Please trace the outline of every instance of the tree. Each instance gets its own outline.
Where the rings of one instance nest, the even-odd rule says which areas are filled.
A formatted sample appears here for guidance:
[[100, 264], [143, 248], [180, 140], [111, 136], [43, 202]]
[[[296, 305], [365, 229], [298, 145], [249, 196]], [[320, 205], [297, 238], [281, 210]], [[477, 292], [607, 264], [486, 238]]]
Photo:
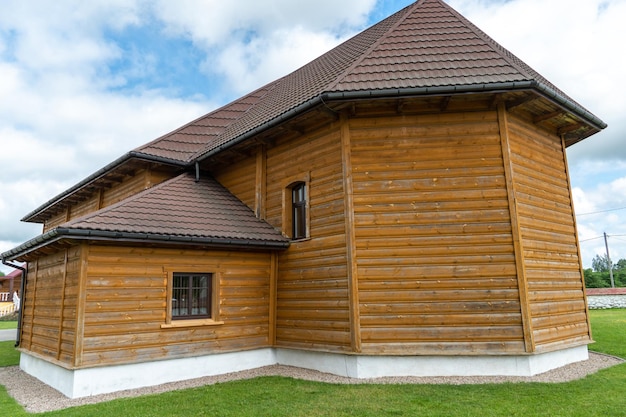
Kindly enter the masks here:
[[592, 260], [592, 269], [596, 272], [608, 272], [609, 270], [609, 261], [607, 255], [600, 255], [596, 254], [594, 258]]
[[626, 259], [620, 259], [614, 266], [614, 270], [620, 271], [622, 270], [626, 271]]

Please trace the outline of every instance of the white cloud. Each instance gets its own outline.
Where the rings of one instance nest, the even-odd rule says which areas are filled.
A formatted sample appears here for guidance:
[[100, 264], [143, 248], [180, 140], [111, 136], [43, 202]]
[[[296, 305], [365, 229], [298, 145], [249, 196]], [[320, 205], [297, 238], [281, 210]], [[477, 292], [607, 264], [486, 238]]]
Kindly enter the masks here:
[[[31, 0], [4, 0], [0, 20], [0, 163], [4, 167], [0, 175], [0, 253], [31, 237], [41, 226], [20, 224], [17, 220], [45, 201], [131, 149], [181, 125], [222, 103], [208, 102], [205, 96], [218, 97], [225, 91], [234, 98], [295, 69], [364, 27], [373, 9], [375, 13], [395, 2], [368, 0], [337, 1], [249, 0], [192, 0], [148, 2], [144, 0]], [[450, 4], [470, 20], [607, 123], [609, 129], [568, 149], [577, 214], [625, 206], [626, 148], [623, 144], [626, 134], [626, 96], [622, 80], [626, 59], [621, 43], [626, 37], [626, 0], [449, 0]], [[194, 96], [181, 96], [149, 83], [163, 69], [158, 65], [176, 52], [143, 48], [141, 38], [129, 47], [116, 41], [150, 26], [158, 37], [192, 43], [199, 57], [190, 71], [204, 72], [209, 89]], [[581, 239], [603, 233], [624, 234], [625, 210], [598, 216], [580, 216], [578, 223]], [[604, 245], [594, 240], [582, 245], [585, 260]], [[618, 237], [609, 242], [616, 247], [616, 256], [626, 258], [620, 244]], [[124, 68], [115, 67], [123, 60]]]

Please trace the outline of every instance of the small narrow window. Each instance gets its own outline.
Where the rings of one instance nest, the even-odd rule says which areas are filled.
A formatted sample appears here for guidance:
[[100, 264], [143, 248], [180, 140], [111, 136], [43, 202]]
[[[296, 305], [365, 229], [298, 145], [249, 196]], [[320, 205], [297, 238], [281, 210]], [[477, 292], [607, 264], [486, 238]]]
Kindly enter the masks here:
[[307, 212], [306, 214], [307, 207], [306, 184], [303, 182], [298, 182], [292, 186], [292, 239], [302, 239], [307, 237]]
[[172, 285], [172, 309], [171, 316], [173, 320], [204, 318], [211, 318], [211, 314], [212, 308], [211, 304], [212, 296], [212, 274], [191, 273], [174, 273]]

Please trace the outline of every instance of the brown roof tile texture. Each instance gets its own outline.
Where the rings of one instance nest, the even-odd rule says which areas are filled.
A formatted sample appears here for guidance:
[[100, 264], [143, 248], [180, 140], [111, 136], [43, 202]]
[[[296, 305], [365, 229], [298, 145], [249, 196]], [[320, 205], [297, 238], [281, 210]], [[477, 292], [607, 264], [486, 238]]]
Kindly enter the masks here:
[[212, 178], [201, 178], [197, 183], [193, 175], [185, 173], [116, 204], [63, 224], [59, 228], [112, 232], [194, 237], [253, 242], [287, 242], [285, 238], [269, 224], [257, 218], [253, 211]]
[[524, 81], [535, 81], [547, 86], [569, 101], [572, 100], [508, 51], [494, 41], [466, 19], [440, 0], [420, 0], [357, 35], [299, 69], [173, 132], [137, 149], [139, 152], [179, 160], [188, 163], [268, 123], [295, 108], [325, 93], [329, 93], [453, 86], [483, 85]]

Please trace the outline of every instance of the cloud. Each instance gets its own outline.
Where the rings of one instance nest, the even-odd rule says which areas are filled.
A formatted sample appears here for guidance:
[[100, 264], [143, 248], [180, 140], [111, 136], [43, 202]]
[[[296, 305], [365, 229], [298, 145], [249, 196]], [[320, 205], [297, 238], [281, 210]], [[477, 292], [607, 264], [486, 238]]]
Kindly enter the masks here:
[[[174, 129], [224, 103], [292, 71], [372, 23], [409, 3], [404, 0], [320, 0], [314, 1], [268, 0], [208, 1], [83, 0], [5, 0], [0, 18], [0, 163], [3, 168], [0, 172], [0, 251], [12, 248], [40, 231], [40, 225], [20, 224], [17, 220], [41, 204], [129, 150]], [[626, 59], [621, 43], [626, 37], [626, 2], [622, 0], [448, 0], [451, 5], [576, 100], [609, 124], [609, 129], [567, 149], [577, 213], [621, 207], [626, 175], [626, 118], [626, 97], [622, 80]], [[577, 224], [582, 238], [606, 231], [615, 235], [623, 233], [625, 211], [616, 211], [604, 216], [581, 216]], [[582, 244], [585, 260], [604, 244], [592, 241]], [[612, 241], [618, 257], [621, 249], [617, 235]]]
[[576, 163], [578, 159], [617, 159], [626, 160], [626, 148], [623, 144], [626, 121], [623, 116], [626, 112], [626, 87], [621, 81], [626, 63], [626, 54], [622, 53], [622, 40], [626, 38], [626, 26], [623, 21], [626, 16], [626, 2], [621, 0], [549, 0], [511, 0], [506, 2], [478, 0], [451, 0], [450, 4], [492, 37], [593, 113], [609, 124], [609, 128], [570, 149], [570, 162]]
[[358, 0], [338, 2], [329, 0], [295, 2], [291, 0], [226, 2], [222, 1], [203, 2], [194, 0], [180, 2], [159, 1], [155, 9], [156, 17], [165, 24], [165, 32], [171, 36], [186, 36], [208, 55], [200, 68], [211, 77], [219, 76], [225, 83], [223, 90], [228, 92], [233, 99], [294, 70], [330, 49], [363, 27], [374, 4], [374, 0]]

